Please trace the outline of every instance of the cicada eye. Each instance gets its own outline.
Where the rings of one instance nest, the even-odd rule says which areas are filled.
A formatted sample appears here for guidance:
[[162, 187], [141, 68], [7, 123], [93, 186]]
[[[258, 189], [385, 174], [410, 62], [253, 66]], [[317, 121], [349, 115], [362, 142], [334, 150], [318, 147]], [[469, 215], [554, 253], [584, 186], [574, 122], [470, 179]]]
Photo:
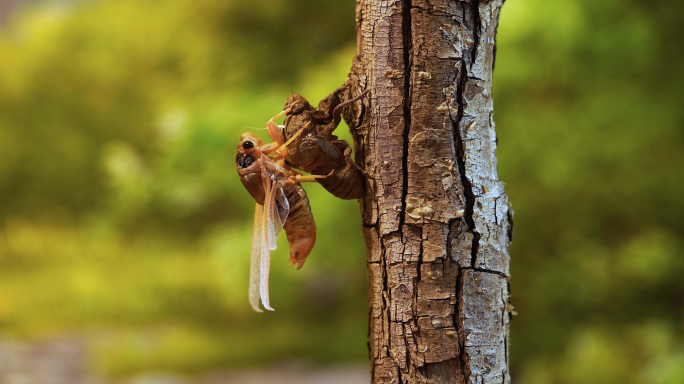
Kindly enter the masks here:
[[236, 164], [242, 168], [246, 168], [253, 164], [255, 160], [254, 157], [248, 154], [240, 153], [239, 152], [236, 156]]
[[244, 149], [249, 149], [254, 147], [254, 143], [251, 141], [246, 141], [242, 143], [243, 150]]

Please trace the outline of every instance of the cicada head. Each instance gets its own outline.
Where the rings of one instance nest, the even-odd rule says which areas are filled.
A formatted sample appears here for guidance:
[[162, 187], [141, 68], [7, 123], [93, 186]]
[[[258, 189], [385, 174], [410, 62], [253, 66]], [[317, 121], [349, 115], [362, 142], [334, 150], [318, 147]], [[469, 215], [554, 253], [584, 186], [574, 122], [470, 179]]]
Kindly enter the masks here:
[[249, 155], [254, 158], [258, 158], [261, 154], [260, 148], [265, 144], [257, 137], [251, 133], [247, 132], [242, 134], [240, 142], [237, 147], [238, 155], [241, 154]]
[[236, 163], [239, 172], [242, 169], [249, 169], [262, 155], [261, 148], [264, 144], [261, 140], [251, 133], [242, 134], [240, 143], [237, 147]]
[[242, 183], [250, 194], [258, 203], [263, 204], [264, 198], [264, 191], [261, 173], [262, 161], [262, 153], [260, 149], [264, 143], [254, 135], [250, 133], [244, 133], [241, 137], [241, 141], [237, 148], [236, 161], [236, 167]]

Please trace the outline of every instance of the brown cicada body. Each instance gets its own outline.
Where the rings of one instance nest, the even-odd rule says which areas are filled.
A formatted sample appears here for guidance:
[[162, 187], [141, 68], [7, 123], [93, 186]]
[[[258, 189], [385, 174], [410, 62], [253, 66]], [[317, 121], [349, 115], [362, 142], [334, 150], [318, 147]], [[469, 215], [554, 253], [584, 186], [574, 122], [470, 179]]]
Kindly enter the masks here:
[[286, 100], [285, 109], [287, 115], [283, 132], [285, 138], [289, 139], [299, 134], [299, 138], [288, 146], [287, 162], [295, 168], [300, 169], [313, 175], [331, 175], [317, 180], [321, 185], [336, 197], [344, 199], [357, 199], [363, 197], [365, 192], [364, 183], [364, 171], [354, 163], [350, 156], [351, 148], [347, 142], [339, 139], [332, 134], [341, 121], [340, 112], [341, 107], [362, 97], [365, 93], [356, 98], [342, 103], [338, 94], [345, 88], [340, 88], [321, 101], [317, 110], [306, 99], [298, 94], [294, 94]]
[[[316, 180], [335, 196], [345, 199], [355, 199], [364, 196], [364, 171], [355, 164], [349, 156], [351, 149], [345, 141], [339, 140], [332, 133], [342, 119], [338, 112], [341, 107], [362, 97], [365, 93], [344, 103], [340, 101], [338, 93], [345, 88], [340, 88], [319, 103], [318, 111], [299, 95], [293, 95], [288, 99], [285, 110], [269, 120], [266, 125], [272, 143], [265, 144], [251, 133], [243, 134], [237, 149], [236, 164], [241, 181], [256, 203], [252, 243], [250, 277], [250, 302], [255, 311], [259, 311], [259, 297], [266, 309], [271, 310], [268, 289], [268, 277], [270, 265], [270, 250], [275, 249], [277, 236], [284, 228], [290, 245], [290, 266], [297, 264], [301, 269], [316, 241], [316, 228], [307, 196], [299, 182]], [[278, 126], [273, 120], [287, 114], [285, 126]], [[291, 168], [301, 169], [312, 174], [305, 177]]]
[[[259, 297], [265, 309], [272, 310], [269, 302], [268, 279], [270, 264], [270, 251], [276, 248], [276, 240], [281, 230], [285, 230], [290, 246], [290, 266], [298, 263], [298, 269], [302, 267], [316, 241], [316, 228], [306, 193], [299, 183], [315, 177], [302, 175], [292, 170], [284, 161], [286, 154], [286, 144], [276, 142], [265, 144], [251, 133], [244, 133], [237, 148], [236, 163], [237, 171], [244, 186], [256, 202], [252, 242], [249, 297], [253, 308], [260, 312]], [[276, 158], [268, 156], [269, 153], [275, 154]]]

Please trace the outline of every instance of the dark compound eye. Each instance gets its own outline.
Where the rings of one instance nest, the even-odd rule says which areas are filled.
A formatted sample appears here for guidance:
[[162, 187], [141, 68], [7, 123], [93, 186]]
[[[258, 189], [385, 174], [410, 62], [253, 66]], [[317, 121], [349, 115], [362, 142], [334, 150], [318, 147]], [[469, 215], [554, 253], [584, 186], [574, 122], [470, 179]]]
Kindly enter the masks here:
[[253, 156], [247, 154], [243, 154], [239, 153], [236, 157], [236, 164], [242, 168], [246, 168], [253, 164], [255, 160]]
[[251, 141], [246, 141], [242, 143], [243, 150], [244, 149], [249, 149], [254, 147], [254, 143]]

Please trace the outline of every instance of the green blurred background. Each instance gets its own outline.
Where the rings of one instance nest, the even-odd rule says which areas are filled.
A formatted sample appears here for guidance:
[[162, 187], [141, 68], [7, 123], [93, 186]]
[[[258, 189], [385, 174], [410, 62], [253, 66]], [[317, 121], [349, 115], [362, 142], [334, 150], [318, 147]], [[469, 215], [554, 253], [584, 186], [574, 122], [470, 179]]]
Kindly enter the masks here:
[[[287, 246], [283, 235], [274, 256], [271, 276], [273, 313], [254, 314], [246, 301], [253, 202], [238, 180], [233, 162], [239, 135], [250, 127], [263, 127], [293, 90], [316, 102], [345, 80], [355, 48], [354, 1], [292, 0], [135, 0], [29, 1], [0, 1], [0, 329], [3, 339], [30, 342], [62, 337], [76, 338], [88, 347], [87, 370], [103, 377], [125, 377], [150, 370], [187, 374], [300, 360], [326, 365], [366, 360], [367, 295], [364, 250], [357, 202], [336, 200], [316, 185], [306, 185], [319, 231], [317, 246], [302, 271], [287, 267]], [[510, 356], [514, 383], [684, 383], [684, 123], [684, 27], [681, 1], [591, 0], [507, 0], [500, 17], [494, 94], [499, 143], [499, 171], [515, 210], [515, 235], [512, 250], [512, 302], [518, 314], [513, 320]]]

